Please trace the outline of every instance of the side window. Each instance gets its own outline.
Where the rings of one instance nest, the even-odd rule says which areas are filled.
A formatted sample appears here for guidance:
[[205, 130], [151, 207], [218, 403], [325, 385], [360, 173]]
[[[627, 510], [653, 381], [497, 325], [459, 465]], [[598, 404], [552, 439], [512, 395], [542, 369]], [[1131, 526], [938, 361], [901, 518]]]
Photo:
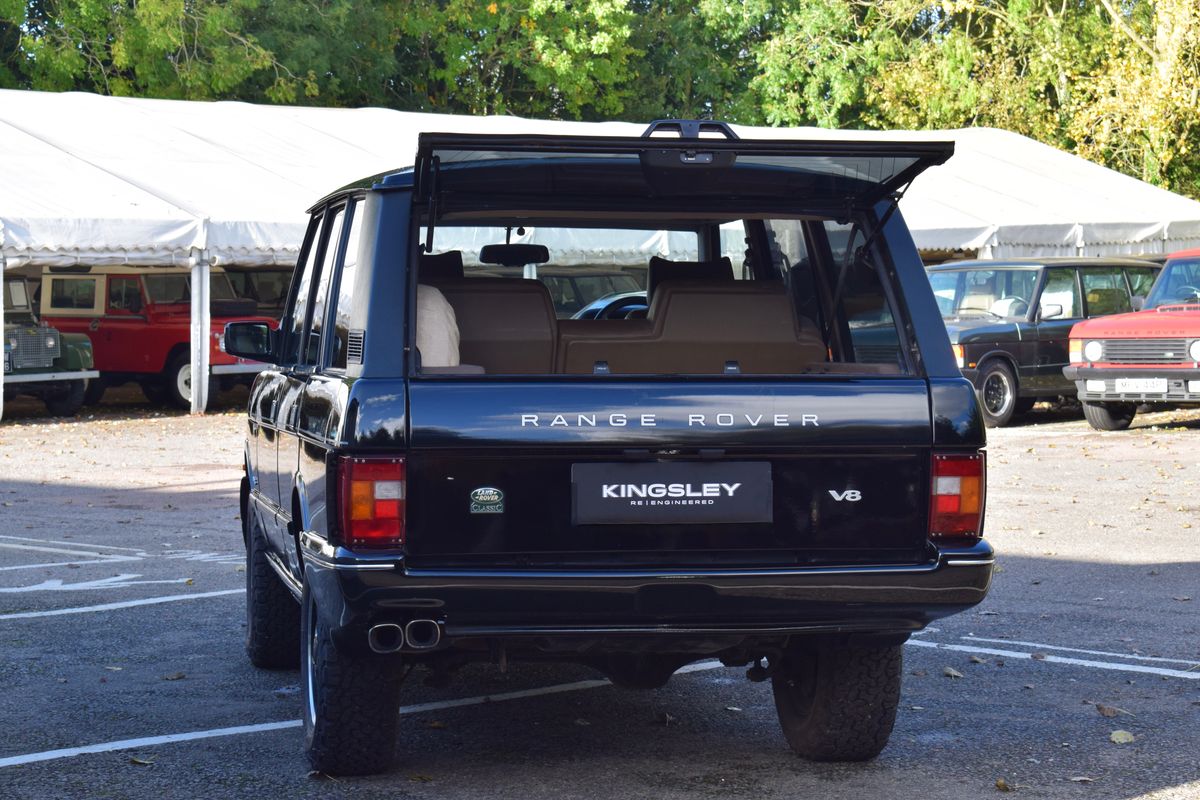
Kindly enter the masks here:
[[96, 278], [78, 279], [52, 278], [51, 283], [51, 290], [50, 307], [54, 309], [91, 309], [95, 306], [96, 294]]
[[1122, 277], [1121, 268], [1113, 267], [1082, 269], [1080, 274], [1089, 317], [1132, 311], [1130, 299]]
[[140, 290], [140, 279], [135, 276], [121, 277], [110, 277], [108, 281], [108, 309], [110, 313], [139, 314], [142, 309], [142, 302]]
[[825, 225], [831, 248], [834, 280], [833, 293], [838, 294], [837, 284], [841, 285], [838, 301], [840, 307], [833, 313], [843, 315], [849, 328], [854, 362], [862, 364], [876, 364], [899, 368], [903, 368], [900, 336], [879, 274], [871, 258], [845, 260], [847, 247], [859, 247], [862, 242], [862, 234], [849, 226], [827, 221]]
[[1132, 295], [1147, 296], [1156, 276], [1155, 270], [1148, 268], [1126, 268], [1125, 272], [1128, 279]]
[[331, 367], [345, 369], [348, 362], [348, 347], [350, 318], [354, 305], [354, 296], [358, 262], [358, 254], [362, 215], [360, 209], [354, 209], [349, 230], [344, 259], [337, 283], [337, 294], [334, 317], [334, 340], [331, 347]]
[[1075, 271], [1071, 269], [1052, 269], [1047, 272], [1046, 282], [1039, 301], [1040, 319], [1070, 319], [1082, 316], [1078, 287], [1075, 278]]
[[301, 363], [301, 347], [308, 324], [308, 316], [317, 252], [317, 243], [313, 232], [319, 230], [323, 217], [317, 216], [311, 224], [308, 235], [310, 238], [301, 257], [302, 261], [297, 265], [296, 292], [290, 319], [290, 337], [288, 361], [292, 363]]
[[320, 351], [321, 335], [324, 326], [328, 301], [328, 294], [346, 211], [344, 207], [335, 211], [327, 223], [324, 233], [324, 245], [312, 305], [311, 322], [309, 322], [304, 364], [318, 364], [320, 360]]

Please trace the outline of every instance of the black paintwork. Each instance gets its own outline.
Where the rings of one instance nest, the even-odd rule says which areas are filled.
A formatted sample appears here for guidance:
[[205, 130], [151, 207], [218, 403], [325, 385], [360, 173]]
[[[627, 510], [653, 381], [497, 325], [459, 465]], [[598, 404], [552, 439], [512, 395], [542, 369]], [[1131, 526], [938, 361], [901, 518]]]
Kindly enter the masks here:
[[[1139, 259], [1121, 258], [1049, 258], [952, 262], [928, 268], [929, 275], [949, 273], [972, 269], [1033, 271], [1037, 273], [1034, 292], [1028, 300], [1028, 310], [1021, 316], [1000, 318], [984, 312], [945, 316], [944, 322], [951, 343], [963, 346], [964, 355], [963, 374], [980, 390], [981, 369], [989, 360], [998, 359], [1007, 362], [1017, 376], [1019, 396], [1026, 397], [1074, 396], [1076, 389], [1074, 383], [1064, 378], [1063, 370], [1069, 362], [1068, 346], [1070, 329], [1080, 320], [1099, 315], [1088, 307], [1086, 293], [1082, 291], [1079, 275], [1088, 270], [1102, 270], [1115, 268], [1159, 270], [1161, 265]], [[1080, 293], [1082, 315], [1045, 318], [1040, 313], [1040, 299], [1051, 271], [1066, 271], [1074, 276], [1075, 286]], [[1131, 302], [1134, 290], [1127, 279], [1124, 288]]]
[[[992, 553], [987, 543], [935, 545], [927, 540], [930, 465], [933, 452], [977, 452], [984, 444], [984, 428], [972, 387], [958, 372], [928, 281], [902, 217], [882, 197], [895, 180], [911, 178], [917, 170], [890, 177], [887, 186], [825, 182], [826, 200], [838, 192], [839, 215], [870, 229], [884, 219], [877, 255], [903, 335], [905, 375], [690, 378], [553, 376], [484, 381], [444, 376], [415, 377], [410, 343], [414, 277], [408, 272], [429, 215], [440, 213], [425, 151], [415, 205], [412, 169], [355, 183], [316, 206], [300, 265], [315, 251], [322, 212], [350, 200], [361, 228], [355, 303], [344, 324], [365, 333], [362, 360], [334, 369], [327, 344], [315, 364], [298, 364], [288, 357], [297, 279], [274, 346], [277, 365], [259, 374], [249, 401], [246, 508], [265, 531], [293, 591], [306, 581], [340, 644], [362, 650], [368, 625], [422, 618], [439, 619], [454, 650], [470, 650], [483, 640], [510, 641], [543, 653], [644, 649], [702, 654], [751, 647], [794, 634], [903, 637], [934, 619], [979, 603], [989, 587]], [[569, 497], [571, 464], [725, 460], [768, 462], [773, 476], [772, 524], [571, 526]], [[403, 455], [407, 460], [407, 541], [404, 551], [351, 551], [339, 545], [337, 463], [344, 454]], [[546, 167], [456, 164], [458, 185], [475, 187], [508, 175], [508, 190], [534, 188]], [[469, 491], [485, 485], [506, 491], [506, 513], [475, 517], [466, 511]], [[790, 152], [886, 155], [890, 146], [793, 144]], [[555, 426], [558, 416], [626, 414], [625, 424]], [[788, 146], [740, 141], [713, 145], [727, 152], [788, 151]], [[948, 147], [904, 147], [923, 166], [946, 159]], [[439, 142], [482, 149], [505, 138], [454, 137]], [[508, 143], [544, 149], [564, 142], [527, 136]], [[799, 212], [794, 196], [773, 189], [771, 203]], [[861, 488], [861, 502], [837, 502], [829, 493]], [[836, 283], [836, 263], [817, 263], [830, 287]], [[520, 425], [529, 413], [543, 414], [550, 425]], [[345, 251], [346, 229], [332, 247]], [[717, 414], [730, 414], [732, 424], [716, 424]], [[678, 158], [681, 145], [659, 147]], [[593, 197], [595, 210], [613, 201]]]

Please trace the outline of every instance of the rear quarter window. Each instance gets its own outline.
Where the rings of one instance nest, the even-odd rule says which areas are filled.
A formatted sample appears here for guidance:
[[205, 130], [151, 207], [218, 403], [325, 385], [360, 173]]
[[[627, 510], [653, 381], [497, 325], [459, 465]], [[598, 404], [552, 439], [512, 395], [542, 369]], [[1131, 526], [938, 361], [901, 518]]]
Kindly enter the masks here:
[[95, 307], [97, 287], [97, 278], [51, 278], [50, 307], [54, 309], [70, 310], [75, 309], [91, 309]]

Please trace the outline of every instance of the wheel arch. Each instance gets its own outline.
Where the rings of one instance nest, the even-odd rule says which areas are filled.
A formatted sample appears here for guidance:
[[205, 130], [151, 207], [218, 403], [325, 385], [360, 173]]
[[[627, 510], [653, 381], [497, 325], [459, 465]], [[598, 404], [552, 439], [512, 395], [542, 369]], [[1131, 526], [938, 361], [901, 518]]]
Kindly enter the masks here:
[[982, 378], [986, 365], [991, 361], [998, 360], [1004, 362], [1012, 373], [1014, 384], [1014, 396], [1019, 399], [1022, 387], [1018, 365], [1013, 355], [1003, 349], [994, 349], [988, 351], [977, 360], [977, 367], [979, 384], [977, 390], [982, 389]]

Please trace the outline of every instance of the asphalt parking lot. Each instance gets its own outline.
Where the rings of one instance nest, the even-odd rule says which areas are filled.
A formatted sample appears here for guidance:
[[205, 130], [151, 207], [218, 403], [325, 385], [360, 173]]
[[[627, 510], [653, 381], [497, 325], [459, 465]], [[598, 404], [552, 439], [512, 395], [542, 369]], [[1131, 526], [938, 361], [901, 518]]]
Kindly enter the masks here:
[[153, 410], [128, 397], [78, 421], [46, 420], [38, 405], [11, 404], [0, 427], [0, 701], [0, 798], [333, 797], [672, 798], [676, 797], [969, 798], [1005, 794], [1035, 798], [1200, 799], [1200, 411], [1142, 414], [1128, 433], [1099, 434], [1072, 411], [1036, 411], [1021, 425], [990, 433], [987, 535], [1000, 553], [992, 594], [984, 604], [914, 638], [906, 649], [904, 697], [892, 742], [877, 761], [860, 765], [814, 765], [792, 757], [777, 726], [769, 685], [748, 683], [740, 672], [703, 662], [654, 693], [618, 690], [585, 668], [514, 665], [505, 675], [484, 667], [467, 671], [448, 689], [431, 689], [409, 676], [398, 766], [385, 777], [334, 780], [310, 774], [301, 752], [299, 674], [254, 670], [242, 654], [244, 574], [236, 495], [240, 472], [243, 392], [228, 399], [225, 411], [203, 418]]

